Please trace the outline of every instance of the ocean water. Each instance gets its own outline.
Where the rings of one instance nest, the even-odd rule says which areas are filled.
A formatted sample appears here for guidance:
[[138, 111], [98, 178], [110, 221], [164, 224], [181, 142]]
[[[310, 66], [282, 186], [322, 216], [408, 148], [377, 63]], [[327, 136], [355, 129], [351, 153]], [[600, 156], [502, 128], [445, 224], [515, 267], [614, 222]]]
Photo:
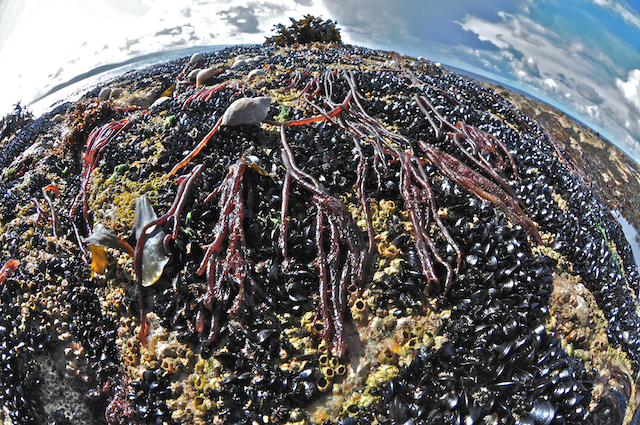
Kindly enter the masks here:
[[636, 264], [640, 266], [640, 237], [637, 230], [633, 226], [630, 222], [625, 219], [619, 211], [613, 210], [611, 213], [621, 226], [624, 234], [631, 247], [632, 251]]
[[57, 86], [28, 103], [27, 106], [36, 117], [65, 102], [77, 100], [88, 91], [113, 79], [129, 71], [140, 69], [198, 53], [205, 53], [220, 50], [231, 45], [214, 45], [210, 46], [200, 46], [160, 52], [144, 55], [122, 62], [98, 67], [77, 76], [64, 83]]

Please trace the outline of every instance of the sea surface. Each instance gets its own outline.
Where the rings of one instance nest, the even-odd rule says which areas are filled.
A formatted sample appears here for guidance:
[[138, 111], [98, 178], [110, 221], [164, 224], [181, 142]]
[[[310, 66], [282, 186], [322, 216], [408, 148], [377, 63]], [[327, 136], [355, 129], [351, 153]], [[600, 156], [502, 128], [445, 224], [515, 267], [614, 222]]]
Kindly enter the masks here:
[[65, 102], [77, 100], [88, 91], [109, 81], [127, 72], [140, 69], [198, 53], [206, 53], [220, 50], [231, 45], [212, 45], [210, 46], [200, 46], [168, 51], [159, 52], [140, 56], [123, 62], [100, 66], [77, 76], [64, 83], [54, 87], [46, 93], [34, 99], [27, 105], [36, 118], [53, 108]]

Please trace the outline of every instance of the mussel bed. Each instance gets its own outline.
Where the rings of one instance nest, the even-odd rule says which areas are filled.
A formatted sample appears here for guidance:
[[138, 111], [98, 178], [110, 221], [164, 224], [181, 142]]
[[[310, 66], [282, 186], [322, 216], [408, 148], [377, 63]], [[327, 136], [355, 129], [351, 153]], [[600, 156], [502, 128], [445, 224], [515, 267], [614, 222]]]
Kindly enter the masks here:
[[[109, 84], [123, 89], [122, 96], [100, 101], [98, 86], [76, 102], [62, 104], [40, 118], [23, 120], [1, 140], [0, 221], [1, 264], [18, 259], [20, 266], [0, 272], [0, 405], [4, 423], [142, 423], [511, 424], [609, 424], [638, 423], [636, 386], [640, 362], [639, 274], [628, 243], [609, 209], [566, 151], [536, 122], [494, 92], [430, 62], [352, 46], [316, 45], [292, 47], [259, 46], [237, 47], [204, 54], [198, 66], [219, 68], [207, 87], [198, 87], [185, 78], [189, 57], [122, 75]], [[85, 244], [97, 223], [111, 229], [133, 248], [138, 244], [134, 222], [136, 198], [145, 193], [159, 217], [168, 217], [156, 226], [166, 234], [162, 248], [168, 260], [158, 281], [149, 286], [136, 285], [137, 255]], [[269, 95], [272, 104], [263, 123], [220, 128], [201, 151], [175, 175], [168, 174], [208, 133], [235, 99]], [[232, 67], [238, 55], [257, 58], [253, 65]], [[266, 74], [247, 80], [254, 65]], [[147, 336], [137, 312], [144, 310]], [[161, 95], [169, 99], [149, 107]]]

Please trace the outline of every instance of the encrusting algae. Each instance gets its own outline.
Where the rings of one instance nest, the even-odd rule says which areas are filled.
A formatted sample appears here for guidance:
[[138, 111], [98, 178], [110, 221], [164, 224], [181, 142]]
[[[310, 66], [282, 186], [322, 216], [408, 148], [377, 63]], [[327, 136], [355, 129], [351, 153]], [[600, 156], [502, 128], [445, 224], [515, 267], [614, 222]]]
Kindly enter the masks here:
[[[637, 266], [616, 223], [551, 136], [497, 94], [422, 59], [342, 45], [318, 43], [291, 47], [275, 45], [238, 47], [178, 60], [117, 78], [108, 84], [109, 96], [97, 87], [76, 103], [61, 106], [3, 138], [0, 220], [2, 252], [0, 322], [0, 404], [3, 423], [40, 423], [73, 419], [74, 423], [250, 424], [481, 423], [635, 423], [640, 349]], [[16, 153], [32, 134], [41, 149], [19, 157]], [[60, 389], [43, 388], [49, 369], [58, 371]], [[66, 390], [77, 400], [60, 410]], [[60, 364], [48, 358], [62, 352]]]

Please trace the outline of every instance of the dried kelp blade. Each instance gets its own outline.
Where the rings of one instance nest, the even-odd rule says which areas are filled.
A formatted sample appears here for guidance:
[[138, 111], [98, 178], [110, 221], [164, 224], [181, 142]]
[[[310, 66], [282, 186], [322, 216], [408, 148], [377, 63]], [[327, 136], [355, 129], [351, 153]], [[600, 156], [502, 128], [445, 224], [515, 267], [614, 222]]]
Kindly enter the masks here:
[[117, 249], [133, 257], [134, 250], [129, 244], [120, 237], [111, 229], [106, 227], [100, 223], [99, 223], [94, 226], [92, 234], [88, 238], [83, 238], [83, 242], [88, 245], [100, 246], [100, 247]]

